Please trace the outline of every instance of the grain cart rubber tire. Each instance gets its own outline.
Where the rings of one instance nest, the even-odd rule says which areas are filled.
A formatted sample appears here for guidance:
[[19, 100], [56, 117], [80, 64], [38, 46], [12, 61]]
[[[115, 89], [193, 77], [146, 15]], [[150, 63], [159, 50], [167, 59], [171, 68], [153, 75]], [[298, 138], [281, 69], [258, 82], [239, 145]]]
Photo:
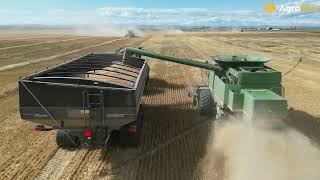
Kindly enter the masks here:
[[57, 130], [56, 138], [56, 142], [59, 147], [63, 149], [69, 149], [76, 148], [80, 146], [80, 141], [78, 137], [73, 135], [68, 131], [64, 130]]
[[142, 131], [143, 122], [144, 116], [144, 109], [142, 105], [140, 105], [138, 114], [137, 123], [138, 140], [139, 143]]
[[149, 82], [149, 75], [147, 75], [145, 83], [145, 86], [147, 86]]
[[[141, 135], [141, 131], [143, 123], [143, 107], [144, 106], [140, 105], [139, 111], [137, 115], [137, 119], [134, 121], [120, 128], [120, 145], [128, 147], [128, 146], [133, 147], [138, 147]], [[130, 134], [128, 130], [133, 125], [137, 126], [136, 127], [136, 135], [134, 136]]]
[[120, 143], [120, 130], [113, 130], [110, 134], [110, 138], [109, 143], [112, 145], [116, 145]]
[[212, 97], [211, 95], [211, 91], [208, 89], [203, 89], [199, 91], [198, 108], [199, 106], [200, 114], [203, 115], [209, 116], [213, 115], [214, 102]]

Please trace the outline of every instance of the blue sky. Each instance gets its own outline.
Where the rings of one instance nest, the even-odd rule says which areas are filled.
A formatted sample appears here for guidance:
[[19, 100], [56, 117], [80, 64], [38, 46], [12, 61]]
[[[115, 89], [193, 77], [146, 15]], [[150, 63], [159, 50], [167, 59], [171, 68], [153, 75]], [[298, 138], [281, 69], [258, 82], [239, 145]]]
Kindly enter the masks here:
[[208, 8], [218, 10], [231, 10], [235, 8], [245, 10], [262, 8], [265, 3], [270, 2], [263, 0], [241, 0], [243, 1], [235, 0], [228, 0], [230, 1], [222, 0], [219, 1], [215, 0], [120, 0], [58, 0], [11, 0], [7, 1], [1, 2], [1, 7], [7, 9], [22, 9], [39, 10], [46, 9], [44, 10], [55, 9], [94, 9], [103, 7], [107, 6], [112, 7], [125, 7], [148, 8]]
[[[320, 26], [320, 18], [319, 11], [316, 13], [310, 13], [276, 14], [271, 15], [265, 12], [263, 8], [270, 0], [169, 0], [70, 0], [12, 0], [6, 1], [0, 0], [0, 24], [42, 24], [55, 25], [76, 24], [118, 24], [116, 23], [135, 25], [200, 25], [225, 26], [275, 25], [289, 25]], [[292, 1], [284, 0], [272, 0], [278, 5], [292, 3], [290, 4], [304, 3], [320, 5], [320, 0], [296, 0]]]

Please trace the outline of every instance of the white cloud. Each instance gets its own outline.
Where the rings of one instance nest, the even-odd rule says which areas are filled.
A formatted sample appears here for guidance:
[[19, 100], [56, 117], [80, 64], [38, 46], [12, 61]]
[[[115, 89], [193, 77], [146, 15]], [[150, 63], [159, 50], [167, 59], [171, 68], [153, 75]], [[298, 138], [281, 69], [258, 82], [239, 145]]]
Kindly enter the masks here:
[[165, 9], [153, 9], [131, 8], [118, 8], [108, 7], [99, 9], [103, 11], [106, 18], [115, 22], [125, 22], [137, 24], [141, 24], [172, 25], [214, 25], [218, 26], [225, 25], [231, 26], [252, 25], [289, 25], [320, 26], [319, 12], [315, 13], [304, 14], [300, 13], [297, 15], [289, 14], [275, 14], [271, 15], [261, 11], [215, 11], [208, 9], [201, 8]]
[[298, 1], [290, 1], [285, 4], [288, 5], [299, 5], [303, 4], [314, 5], [320, 5], [320, 0], [300, 0]]
[[[308, 26], [320, 26], [320, 19], [319, 12], [315, 13], [278, 14], [268, 14], [262, 11], [237, 11], [216, 11], [204, 8], [181, 8], [169, 9], [147, 8], [119, 7], [105, 7], [94, 10], [73, 11], [61, 9], [53, 10], [46, 12], [11, 11], [4, 10], [0, 10], [0, 23], [5, 24], [26, 24], [30, 23], [35, 24], [57, 24], [64, 25], [109, 24], [145, 25], [200, 25], [223, 26], [252, 26], [261, 25]], [[312, 0], [312, 3], [319, 3], [320, 1]]]

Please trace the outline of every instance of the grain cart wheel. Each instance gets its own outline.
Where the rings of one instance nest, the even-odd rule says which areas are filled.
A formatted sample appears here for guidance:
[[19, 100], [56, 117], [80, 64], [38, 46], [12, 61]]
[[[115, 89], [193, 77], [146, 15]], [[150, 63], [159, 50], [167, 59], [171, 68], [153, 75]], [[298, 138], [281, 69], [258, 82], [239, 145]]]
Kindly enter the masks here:
[[144, 115], [144, 109], [142, 105], [140, 105], [140, 106], [137, 119], [137, 124], [138, 140], [138, 144], [141, 136], [141, 135], [143, 123]]
[[201, 89], [199, 92], [198, 105], [200, 112], [201, 115], [212, 116], [214, 113], [214, 103], [213, 99], [211, 95], [211, 91], [208, 89]]
[[64, 149], [68, 149], [75, 148], [79, 147], [80, 143], [80, 141], [78, 137], [73, 135], [69, 132], [65, 130], [57, 130], [56, 138], [56, 142], [59, 147]]
[[147, 75], [145, 83], [145, 86], [147, 86], [149, 82], [149, 75]]
[[141, 132], [143, 121], [143, 108], [141, 104], [137, 115], [137, 119], [134, 121], [120, 128], [120, 145], [125, 146], [139, 147], [139, 142], [141, 134]]

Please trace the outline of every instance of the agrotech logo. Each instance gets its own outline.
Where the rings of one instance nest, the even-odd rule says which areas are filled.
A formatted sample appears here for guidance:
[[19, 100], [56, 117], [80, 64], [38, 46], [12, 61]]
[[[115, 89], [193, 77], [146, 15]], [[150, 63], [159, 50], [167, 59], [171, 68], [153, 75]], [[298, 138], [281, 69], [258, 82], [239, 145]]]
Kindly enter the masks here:
[[277, 13], [275, 12], [284, 13], [290, 14], [288, 13], [303, 12], [317, 12], [319, 9], [320, 8], [316, 5], [303, 4], [297, 5], [286, 5], [282, 4], [279, 6], [272, 2], [268, 2], [264, 7], [264, 9], [267, 13], [272, 14]]
[[275, 4], [271, 2], [269, 2], [269, 3], [265, 5], [264, 10], [268, 13], [272, 14], [276, 12], [276, 4]]

